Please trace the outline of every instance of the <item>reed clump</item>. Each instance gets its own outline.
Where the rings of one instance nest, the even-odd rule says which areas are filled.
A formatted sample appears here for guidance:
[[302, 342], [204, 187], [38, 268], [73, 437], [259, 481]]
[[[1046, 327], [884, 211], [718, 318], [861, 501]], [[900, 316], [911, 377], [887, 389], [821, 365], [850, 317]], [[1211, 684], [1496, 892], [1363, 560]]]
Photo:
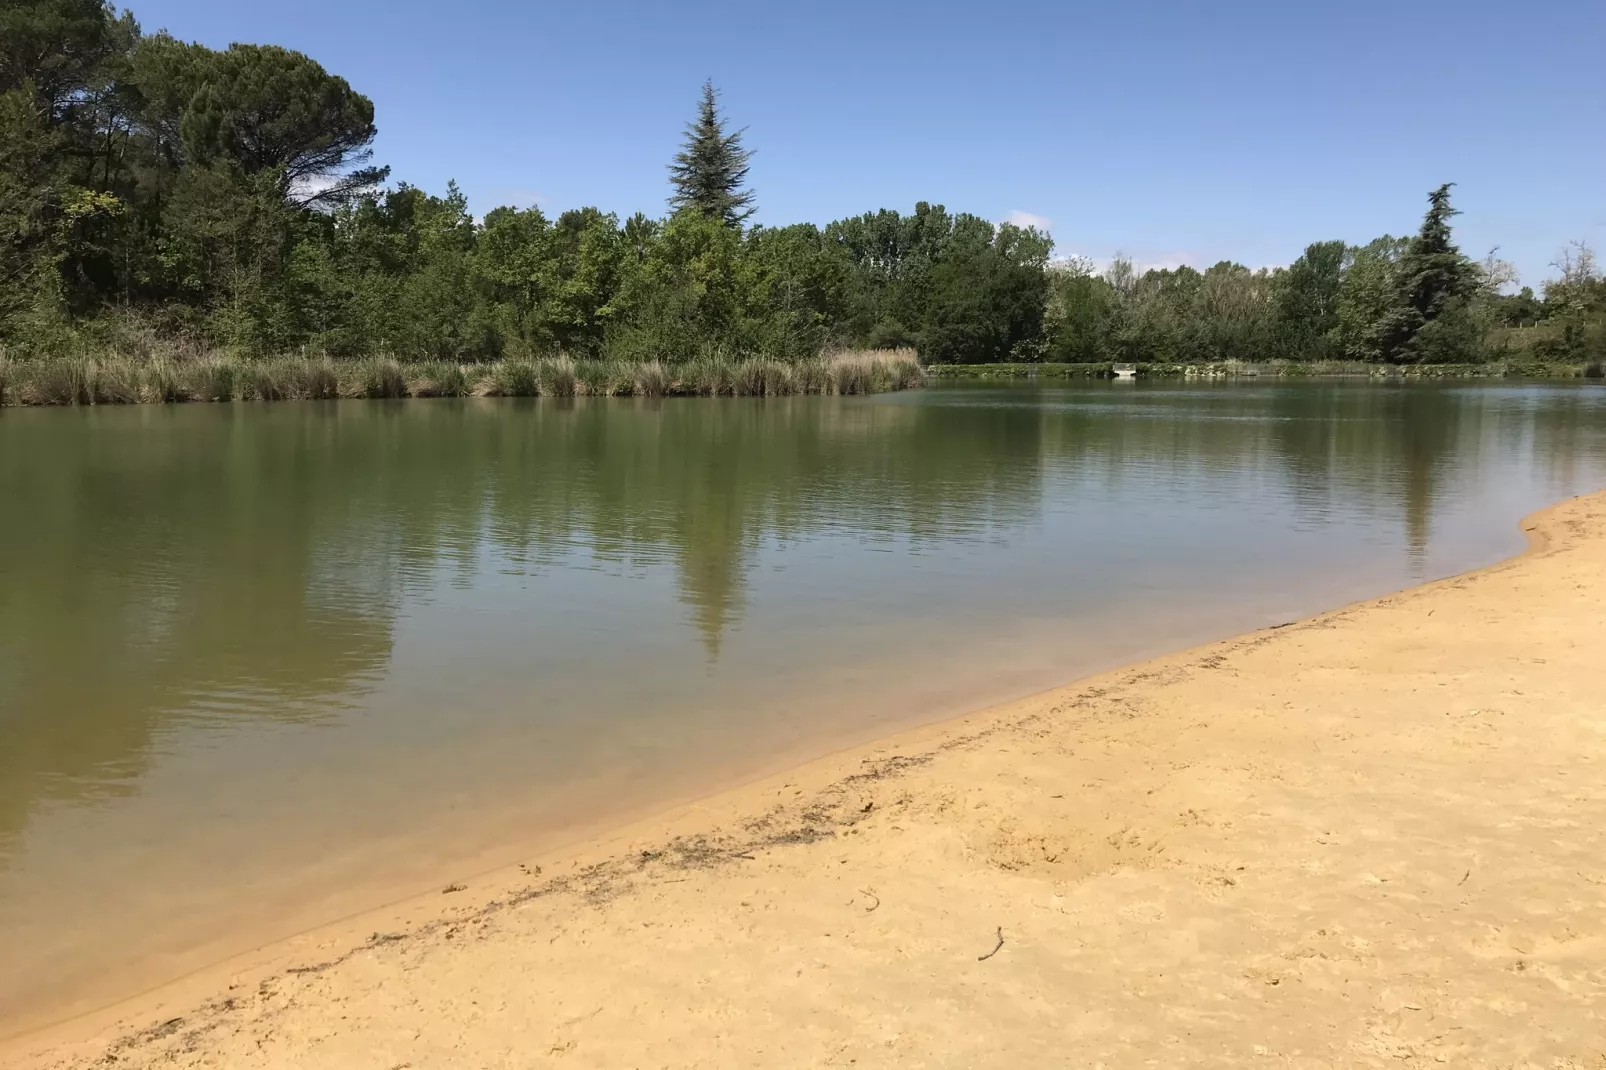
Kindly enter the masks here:
[[406, 377], [399, 361], [389, 357], [371, 357], [354, 362], [350, 379], [342, 384], [342, 395], [348, 397], [374, 399], [394, 399], [408, 396]]
[[157, 358], [145, 367], [142, 374], [141, 399], [149, 403], [177, 403], [189, 401], [190, 396], [179, 367], [167, 358]]
[[512, 397], [539, 397], [539, 376], [534, 362], [520, 358], [510, 358], [495, 366], [482, 382], [481, 392], [489, 396]]
[[463, 397], [471, 394], [473, 385], [463, 365], [446, 362], [430, 362], [415, 368], [407, 380], [408, 391], [411, 397]]
[[580, 392], [582, 383], [574, 361], [568, 357], [545, 358], [536, 363], [536, 375], [540, 395], [552, 397], [574, 397]]
[[194, 400], [208, 402], [225, 402], [235, 399], [240, 377], [240, 366], [228, 358], [207, 357], [190, 366], [186, 377], [189, 396]]
[[327, 357], [288, 356], [244, 360], [214, 352], [168, 348], [129, 358], [121, 355], [12, 361], [0, 354], [0, 404], [50, 405], [315, 400], [340, 398], [547, 397], [781, 396], [867, 393], [920, 386], [925, 376], [912, 351], [856, 351], [794, 361], [714, 353], [671, 365], [660, 360], [574, 359], [568, 356], [514, 357], [488, 364], [463, 364], [446, 361], [401, 362], [387, 355], [338, 362]]
[[340, 397], [340, 386], [338, 370], [332, 361], [325, 357], [306, 361], [302, 369], [302, 395], [309, 400], [331, 400]]

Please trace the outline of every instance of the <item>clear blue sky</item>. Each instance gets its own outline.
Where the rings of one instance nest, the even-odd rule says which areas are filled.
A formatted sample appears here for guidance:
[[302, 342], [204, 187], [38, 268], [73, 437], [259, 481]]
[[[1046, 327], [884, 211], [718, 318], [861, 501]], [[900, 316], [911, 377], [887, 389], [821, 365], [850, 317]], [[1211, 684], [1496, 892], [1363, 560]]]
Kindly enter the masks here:
[[456, 2], [143, 0], [132, 7], [143, 26], [218, 47], [239, 39], [303, 50], [376, 101], [377, 157], [398, 178], [438, 193], [455, 177], [477, 213], [501, 203], [662, 213], [665, 169], [705, 76], [715, 79], [731, 120], [747, 127], [762, 223], [814, 222], [925, 199], [997, 220], [1022, 212], [1048, 220], [1060, 252], [1106, 258], [1119, 249], [1145, 263], [1286, 263], [1311, 239], [1359, 240], [1417, 227], [1429, 187], [1457, 181], [1458, 237], [1471, 256], [1495, 246], [1537, 285], [1558, 247], [1571, 237], [1606, 244], [1606, 1], [1554, 0], [1528, 7], [1475, 0], [1087, 3], [897, 4], [866, 0], [803, 3], [460, 0]]

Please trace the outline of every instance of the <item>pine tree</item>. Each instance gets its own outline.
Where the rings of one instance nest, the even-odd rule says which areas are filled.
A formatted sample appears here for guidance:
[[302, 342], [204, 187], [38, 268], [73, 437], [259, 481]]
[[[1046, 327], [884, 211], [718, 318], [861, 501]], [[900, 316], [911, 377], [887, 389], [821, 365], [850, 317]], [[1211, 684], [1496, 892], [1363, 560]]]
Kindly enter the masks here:
[[749, 172], [750, 152], [742, 146], [742, 130], [726, 134], [724, 121], [718, 112], [717, 93], [711, 81], [703, 84], [697, 120], [687, 124], [683, 147], [669, 167], [675, 191], [669, 199], [670, 206], [677, 211], [689, 210], [738, 228], [754, 211], [754, 192], [742, 187]]

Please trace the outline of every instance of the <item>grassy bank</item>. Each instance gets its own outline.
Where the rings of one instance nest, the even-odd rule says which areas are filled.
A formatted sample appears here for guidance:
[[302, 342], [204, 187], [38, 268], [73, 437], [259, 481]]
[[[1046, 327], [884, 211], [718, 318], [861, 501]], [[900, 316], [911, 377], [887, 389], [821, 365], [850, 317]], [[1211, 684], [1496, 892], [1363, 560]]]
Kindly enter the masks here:
[[[1380, 379], [1602, 378], [1603, 370], [1600, 363], [1575, 363], [1539, 360], [1505, 360], [1478, 364], [1385, 365], [1354, 361], [1290, 361], [1198, 363], [1193, 364], [1148, 362], [1131, 365], [1139, 377], [1194, 379], [1341, 377]], [[1095, 363], [1008, 363], [969, 365], [931, 365], [926, 370], [930, 377], [957, 379], [1056, 379], [1113, 378], [1115, 362]]]
[[723, 396], [856, 395], [912, 388], [925, 381], [915, 354], [911, 350], [851, 351], [793, 363], [764, 359], [702, 359], [676, 364], [558, 358], [512, 359], [493, 363], [401, 362], [386, 357], [344, 361], [299, 357], [252, 361], [202, 354], [131, 357], [118, 355], [13, 361], [0, 357], [0, 405], [75, 405], [428, 397]]

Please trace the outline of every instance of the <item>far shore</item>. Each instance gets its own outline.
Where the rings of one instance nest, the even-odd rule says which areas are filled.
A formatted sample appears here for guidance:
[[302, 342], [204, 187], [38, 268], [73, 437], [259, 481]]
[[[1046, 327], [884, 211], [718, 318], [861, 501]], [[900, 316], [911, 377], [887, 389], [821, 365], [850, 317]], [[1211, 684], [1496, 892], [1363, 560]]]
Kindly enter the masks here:
[[1595, 1066], [1606, 1028], [1606, 594], [1606, 491], [1564, 502], [1528, 518], [1529, 552], [1492, 567], [1082, 680], [1061, 689], [857, 748], [620, 830], [578, 848], [451, 884], [433, 894], [283, 942], [92, 1014], [0, 1044], [5, 1067], [452, 1068], [466, 1067], [1131, 1066]]
[[[1477, 363], [1447, 364], [1392, 364], [1344, 360], [1288, 360], [1197, 362], [1141, 362], [1119, 366], [1133, 370], [1135, 378], [1199, 380], [1274, 379], [1339, 379], [1381, 381], [1418, 380], [1582, 379], [1601, 380], [1606, 374], [1601, 362], [1570, 362], [1517, 357]], [[1106, 361], [1081, 363], [1050, 363], [934, 364], [927, 368], [928, 377], [935, 379], [1101, 379], [1114, 377], [1117, 363]]]

